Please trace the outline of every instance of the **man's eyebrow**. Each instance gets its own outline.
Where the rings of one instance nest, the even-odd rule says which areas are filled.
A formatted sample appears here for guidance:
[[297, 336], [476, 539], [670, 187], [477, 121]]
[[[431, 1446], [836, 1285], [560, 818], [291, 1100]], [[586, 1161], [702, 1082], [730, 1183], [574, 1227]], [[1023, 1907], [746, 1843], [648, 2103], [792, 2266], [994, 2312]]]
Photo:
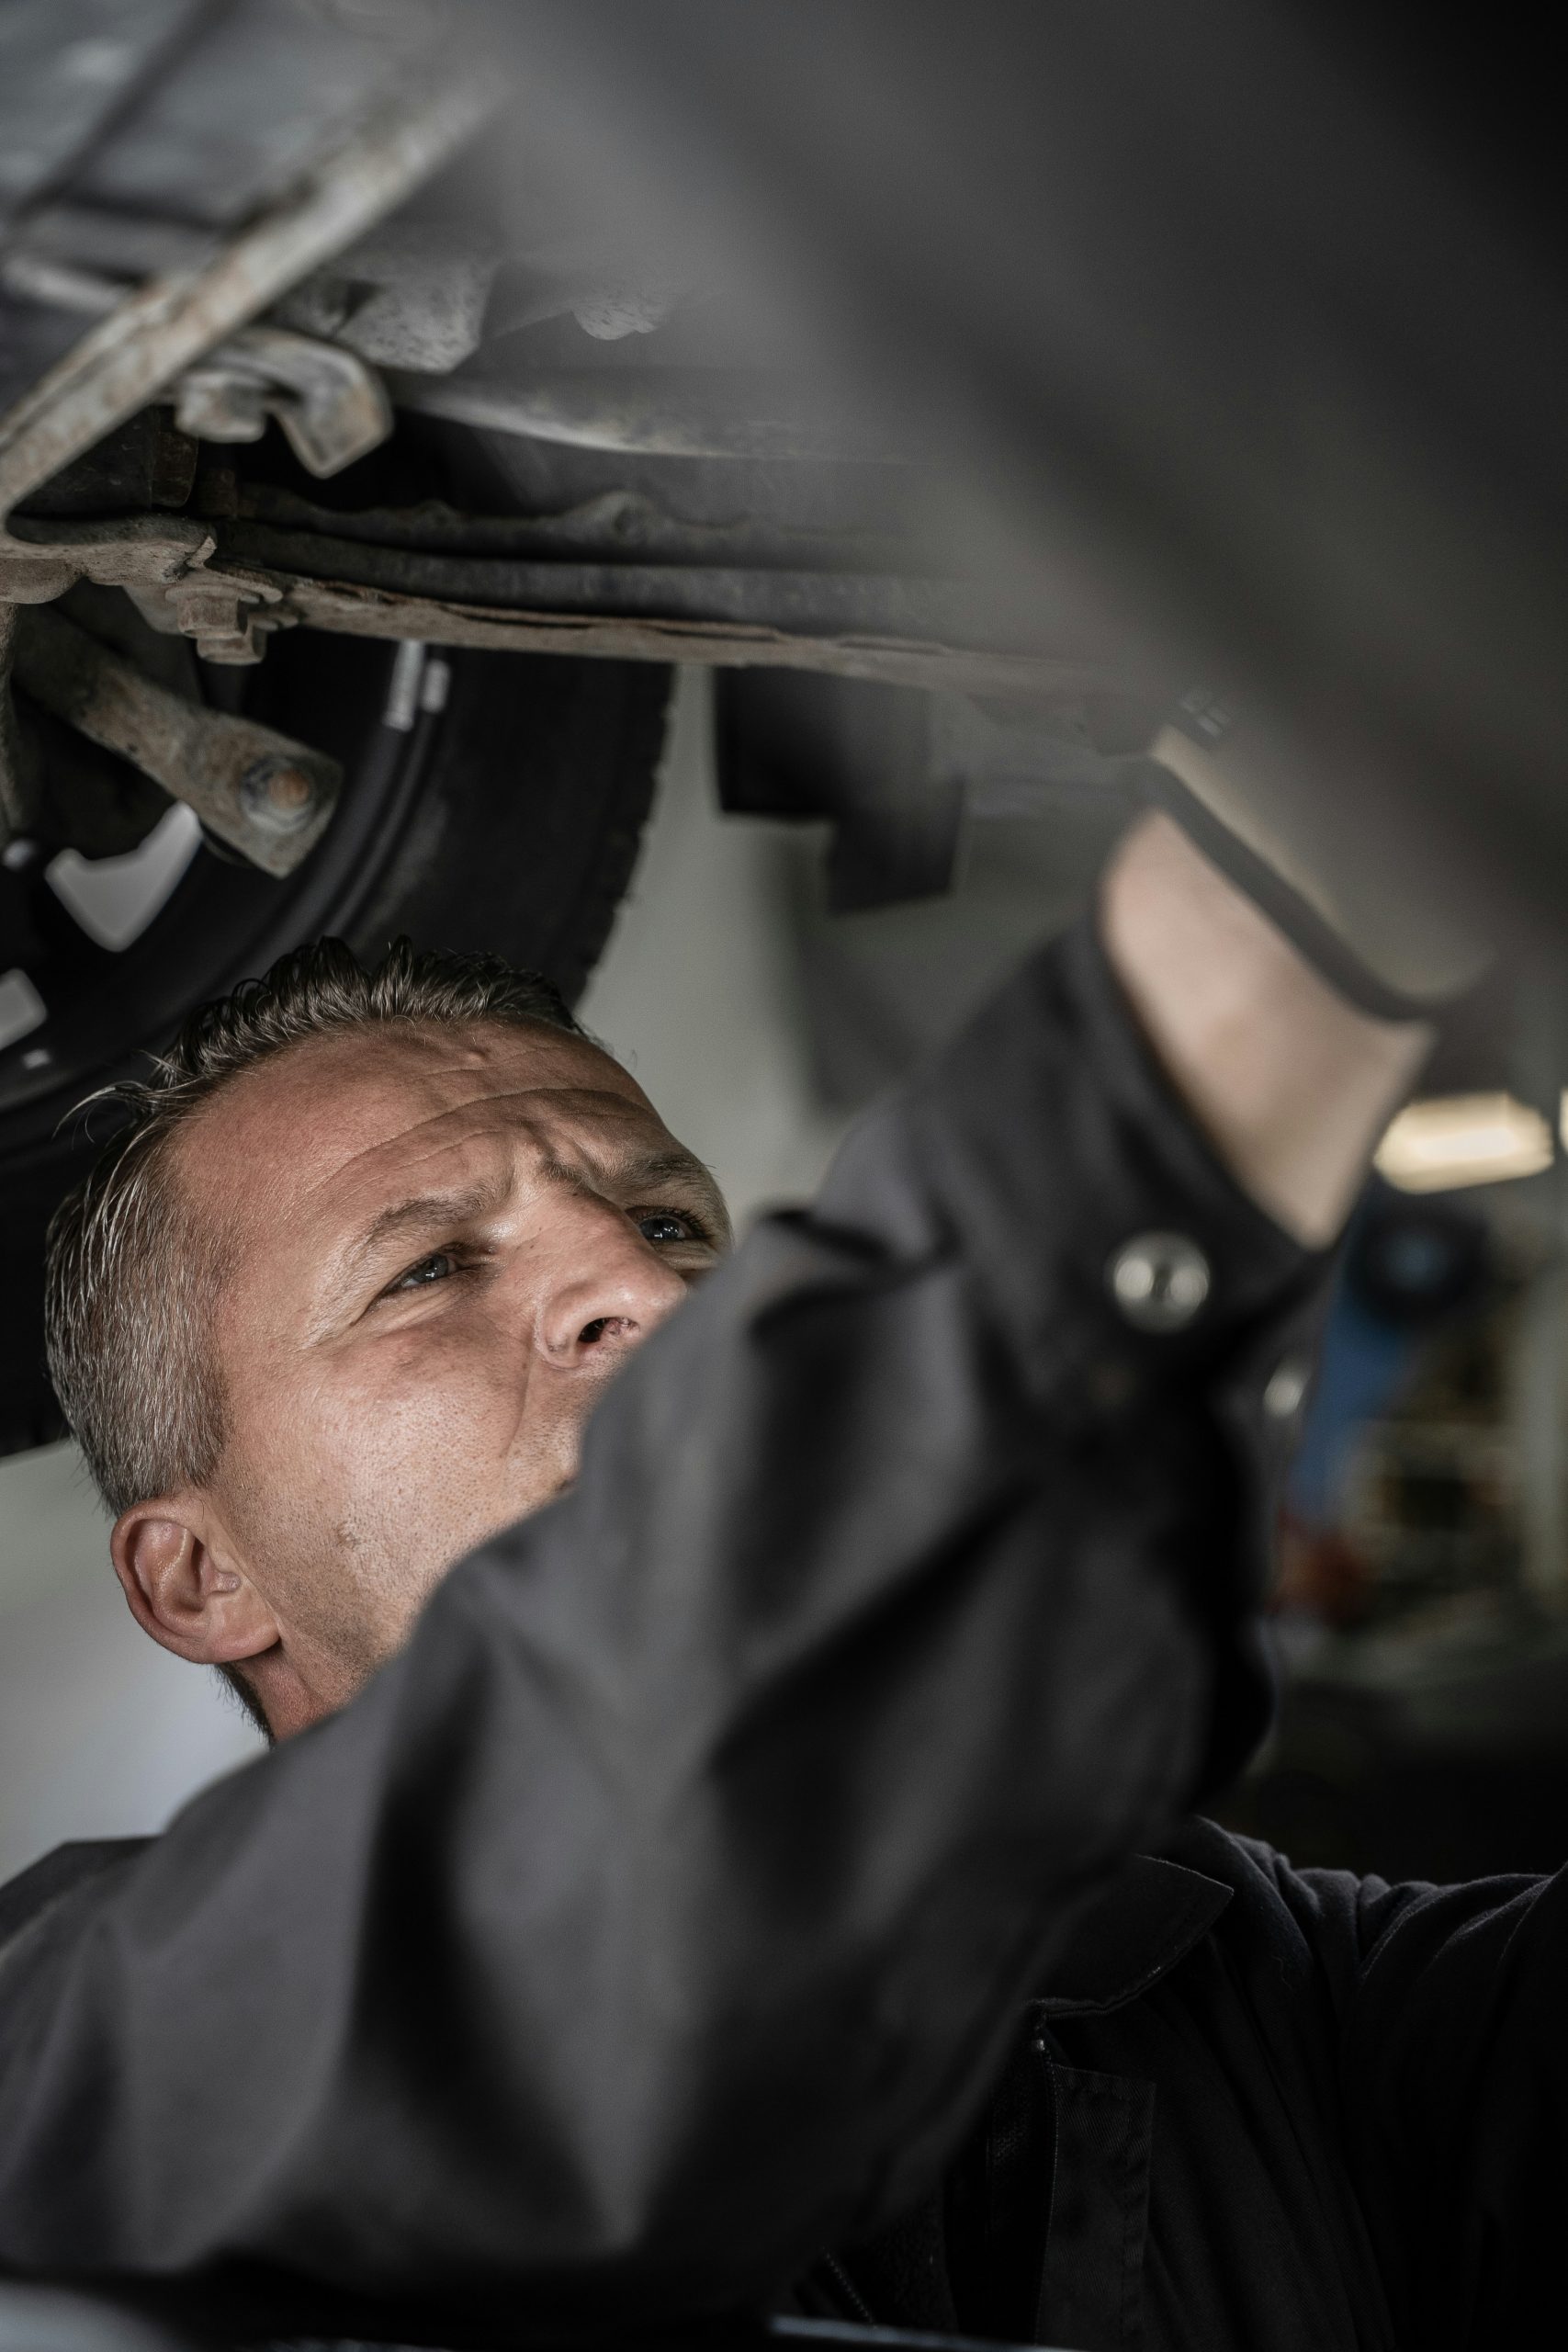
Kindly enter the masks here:
[[678, 1146], [659, 1150], [634, 1150], [615, 1159], [613, 1165], [606, 1170], [622, 1187], [654, 1186], [671, 1182], [683, 1183], [700, 1197], [723, 1234], [728, 1233], [729, 1222], [727, 1205], [717, 1182], [704, 1163], [686, 1148]]
[[463, 1221], [500, 1206], [510, 1188], [491, 1183], [418, 1193], [383, 1208], [361, 1231], [351, 1247], [353, 1256], [368, 1255], [387, 1239], [433, 1223]]
[[389, 1244], [410, 1233], [458, 1225], [499, 1207], [508, 1188], [489, 1183], [449, 1190], [420, 1193], [387, 1205], [347, 1240], [330, 1266], [326, 1285], [330, 1298], [334, 1302], [352, 1285], [358, 1273]]

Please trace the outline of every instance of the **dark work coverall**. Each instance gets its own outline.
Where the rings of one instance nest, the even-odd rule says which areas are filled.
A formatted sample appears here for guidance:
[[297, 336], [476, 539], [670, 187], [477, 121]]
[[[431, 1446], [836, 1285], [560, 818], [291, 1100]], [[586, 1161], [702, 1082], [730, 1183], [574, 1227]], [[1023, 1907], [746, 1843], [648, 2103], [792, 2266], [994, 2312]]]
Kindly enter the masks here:
[[[1323, 1271], [1238, 1194], [1153, 1070], [1088, 933], [1034, 959], [928, 1077], [856, 1134], [811, 1214], [773, 1220], [638, 1353], [594, 1416], [577, 1490], [457, 1568], [399, 1656], [350, 1707], [202, 1796], [146, 1848], [53, 1857], [0, 1899], [0, 2270], [159, 2285], [245, 2329], [500, 2343], [568, 2324], [655, 2321], [772, 2301], [1069, 2343], [1232, 2350], [1494, 2344], [1560, 2273], [1568, 1952], [1557, 1882], [1430, 1893], [1303, 1873], [1181, 1815], [1246, 1754], [1265, 1712], [1255, 1632], [1277, 1433], [1260, 1398], [1311, 1314]], [[1179, 1329], [1129, 1323], [1105, 1277], [1119, 1251], [1148, 1231], [1181, 1234], [1208, 1261], [1208, 1298]]]

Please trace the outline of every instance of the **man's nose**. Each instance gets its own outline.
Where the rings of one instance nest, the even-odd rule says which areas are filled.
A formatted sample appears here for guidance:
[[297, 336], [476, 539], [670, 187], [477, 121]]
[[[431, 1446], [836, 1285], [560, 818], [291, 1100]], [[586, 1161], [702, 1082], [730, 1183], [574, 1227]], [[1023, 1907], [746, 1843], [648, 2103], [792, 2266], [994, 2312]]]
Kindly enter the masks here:
[[553, 1270], [538, 1308], [537, 1340], [540, 1354], [560, 1369], [604, 1370], [648, 1337], [686, 1295], [686, 1285], [618, 1208], [609, 1204], [580, 1202], [570, 1217], [571, 1239]]

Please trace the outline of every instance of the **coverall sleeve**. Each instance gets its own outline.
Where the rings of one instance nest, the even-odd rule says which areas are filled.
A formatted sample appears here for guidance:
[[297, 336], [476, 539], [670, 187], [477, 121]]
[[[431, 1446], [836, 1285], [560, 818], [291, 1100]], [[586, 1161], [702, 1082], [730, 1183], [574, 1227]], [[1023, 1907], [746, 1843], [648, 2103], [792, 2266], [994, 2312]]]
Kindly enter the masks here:
[[1397, 2340], [1444, 2352], [1461, 2347], [1557, 2342], [1568, 2315], [1568, 1869], [1551, 1876], [1493, 1877], [1449, 1886], [1396, 1884], [1325, 1871], [1293, 1871], [1279, 1856], [1253, 1849], [1304, 1930], [1337, 2019], [1337, 2098], [1354, 2184], [1389, 2296]]
[[[1153, 1069], [1089, 931], [1035, 956], [922, 1080], [854, 1133], [813, 1210], [769, 1221], [637, 1354], [592, 1419], [577, 1489], [461, 1563], [430, 1602], [405, 1648], [345, 1710], [202, 1795], [147, 1852], [57, 1902], [0, 1963], [0, 2267], [173, 2287], [310, 2324], [501, 2332], [729, 2306], [763, 2296], [822, 2243], [894, 2213], [925, 2186], [964, 2124], [1055, 1941], [1124, 1858], [1241, 1756], [1267, 1706], [1253, 1637], [1270, 1473], [1261, 1389], [1311, 1309], [1323, 1272], [1236, 1190]], [[1186, 1236], [1208, 1261], [1208, 1296], [1182, 1329], [1134, 1329], [1107, 1286], [1114, 1253], [1149, 1230]]]

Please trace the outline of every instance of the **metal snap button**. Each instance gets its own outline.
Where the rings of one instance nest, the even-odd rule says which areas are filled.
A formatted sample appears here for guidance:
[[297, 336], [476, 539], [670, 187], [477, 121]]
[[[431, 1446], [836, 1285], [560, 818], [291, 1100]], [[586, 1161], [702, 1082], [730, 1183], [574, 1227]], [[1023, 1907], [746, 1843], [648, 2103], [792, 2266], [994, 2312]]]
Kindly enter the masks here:
[[1155, 1231], [1138, 1235], [1122, 1246], [1111, 1260], [1107, 1273], [1109, 1288], [1123, 1318], [1137, 1329], [1163, 1334], [1174, 1332], [1190, 1324], [1203, 1306], [1211, 1288], [1211, 1271], [1204, 1254], [1190, 1238], [1177, 1233]]

